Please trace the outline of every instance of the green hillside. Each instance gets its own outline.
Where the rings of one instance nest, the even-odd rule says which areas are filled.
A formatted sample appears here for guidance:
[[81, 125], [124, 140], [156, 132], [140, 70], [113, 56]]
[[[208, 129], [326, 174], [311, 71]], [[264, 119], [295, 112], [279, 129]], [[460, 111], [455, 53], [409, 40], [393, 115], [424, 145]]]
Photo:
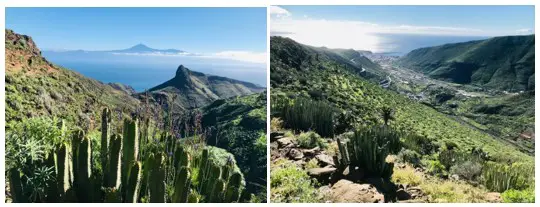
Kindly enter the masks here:
[[5, 39], [6, 51], [5, 74], [6, 84], [5, 88], [6, 94], [6, 124], [27, 118], [41, 116], [55, 116], [70, 122], [88, 126], [98, 117], [102, 107], [107, 106], [113, 110], [123, 113], [127, 113], [134, 110], [140, 102], [128, 94], [111, 86], [89, 78], [71, 70], [60, 67], [42, 57], [39, 49], [29, 36], [16, 34], [11, 30], [5, 29]]
[[384, 77], [379, 65], [362, 56], [357, 51], [351, 50], [330, 49], [322, 47], [315, 47], [299, 44], [288, 38], [280, 37], [271, 37], [271, 62], [273, 65], [273, 71], [285, 70], [291, 68], [294, 70], [295, 76], [284, 76], [285, 74], [272, 72], [270, 75], [272, 87], [282, 84], [291, 83], [300, 80], [303, 82], [302, 74], [313, 70], [318, 70], [319, 64], [321, 62], [332, 61], [332, 63], [350, 72], [375, 81], [379, 81]]
[[[382, 87], [336, 60], [331, 58], [311, 59], [312, 49], [286, 38], [271, 37], [271, 76], [282, 77], [284, 81], [274, 80], [271, 91], [271, 198], [273, 202], [500, 202], [529, 202], [534, 199], [534, 155], [523, 152], [518, 148], [450, 115], [442, 113], [431, 107], [397, 92]], [[511, 113], [509, 109], [504, 109], [505, 113]]]
[[398, 63], [404, 66], [427, 74], [431, 77], [452, 82], [464, 84], [472, 84], [493, 89], [512, 91], [534, 90], [534, 43], [534, 35], [528, 36], [512, 36], [496, 37], [484, 40], [459, 43], [417, 49], [410, 52], [399, 60]]

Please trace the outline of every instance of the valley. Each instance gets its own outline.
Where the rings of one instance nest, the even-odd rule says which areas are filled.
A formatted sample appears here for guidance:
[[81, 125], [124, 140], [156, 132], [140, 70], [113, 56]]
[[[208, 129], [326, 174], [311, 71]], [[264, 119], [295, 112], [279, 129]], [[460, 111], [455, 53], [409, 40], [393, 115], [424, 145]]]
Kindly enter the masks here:
[[[423, 72], [430, 62], [438, 62], [437, 58], [461, 54], [462, 50], [454, 50], [452, 44], [419, 49], [412, 52], [402, 57], [374, 54], [370, 52], [340, 49], [316, 48], [298, 43], [289, 38], [274, 36], [271, 40], [271, 198], [272, 202], [494, 202], [529, 202], [534, 199], [534, 183], [534, 171], [534, 90], [515, 90], [529, 76], [519, 76], [519, 80], [496, 73], [492, 81], [484, 85], [473, 82], [452, 82], [461, 72], [453, 72], [432, 74]], [[484, 60], [482, 54], [494, 59], [520, 60], [521, 65], [531, 65], [530, 52], [517, 52], [512, 58], [492, 56], [496, 54], [502, 56], [496, 43], [508, 45], [505, 40], [514, 41], [518, 48], [531, 48], [528, 38], [513, 37], [484, 40], [492, 51], [484, 52], [478, 45], [468, 53], [476, 58], [463, 58], [464, 61]], [[514, 68], [518, 74], [534, 75], [534, 66]], [[459, 59], [457, 63], [450, 63], [449, 70], [470, 70], [460, 67]], [[506, 78], [501, 88], [494, 81]], [[442, 48], [448, 51], [441, 56], [436, 48]], [[482, 76], [482, 70], [473, 72], [477, 78]], [[429, 57], [411, 57], [419, 54], [429, 54]], [[485, 67], [490, 70], [498, 67], [494, 64]], [[517, 84], [514, 90], [508, 89], [513, 83]], [[414, 65], [416, 60], [425, 61], [418, 65]], [[456, 43], [458, 48], [465, 43]], [[287, 181], [291, 176], [295, 182]], [[529, 81], [526, 85], [535, 85]]]

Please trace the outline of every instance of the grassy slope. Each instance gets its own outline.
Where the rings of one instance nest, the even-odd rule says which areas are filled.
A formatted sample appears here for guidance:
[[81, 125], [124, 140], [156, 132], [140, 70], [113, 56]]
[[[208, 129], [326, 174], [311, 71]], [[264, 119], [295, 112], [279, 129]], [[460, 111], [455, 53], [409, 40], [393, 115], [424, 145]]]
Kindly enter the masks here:
[[399, 60], [400, 64], [425, 73], [435, 78], [461, 83], [480, 85], [496, 89], [516, 91], [534, 89], [534, 35], [527, 36], [510, 36], [490, 38], [486, 40], [465, 42], [418, 49], [412, 51]]
[[[381, 124], [379, 109], [384, 106], [389, 106], [396, 110], [395, 116], [396, 120], [391, 124], [397, 128], [412, 133], [424, 135], [439, 142], [448, 141], [453, 141], [462, 148], [467, 149], [474, 147], [481, 147], [495, 157], [500, 159], [533, 161], [533, 158], [513, 148], [493, 139], [480, 131], [465, 126], [431, 108], [413, 101], [392, 91], [386, 90], [342, 68], [341, 65], [331, 60], [312, 62], [308, 69], [299, 70], [282, 56], [277, 54], [288, 54], [292, 56], [287, 59], [296, 59], [301, 62], [305, 58], [300, 55], [304, 52], [287, 52], [288, 48], [296, 48], [296, 50], [303, 50], [303, 46], [289, 39], [277, 38], [272, 37], [271, 42], [271, 73], [278, 77], [287, 77], [287, 80], [282, 82], [274, 81], [272, 87], [272, 99], [298, 95], [307, 95], [308, 91], [316, 89], [323, 92], [325, 99], [343, 112], [350, 112], [353, 116], [352, 121], [358, 125], [366, 125]], [[299, 77], [307, 78], [307, 84], [299, 84]]]
[[134, 110], [139, 101], [124, 92], [95, 80], [85, 77], [78, 73], [52, 64], [42, 57], [40, 51], [30, 37], [17, 34], [10, 30], [6, 30], [5, 40], [6, 50], [6, 87], [6, 122], [18, 121], [24, 118], [40, 116], [55, 116], [63, 118], [72, 123], [80, 123], [87, 126], [92, 124], [100, 115], [102, 107], [106, 106], [113, 110], [118, 110], [126, 112]]

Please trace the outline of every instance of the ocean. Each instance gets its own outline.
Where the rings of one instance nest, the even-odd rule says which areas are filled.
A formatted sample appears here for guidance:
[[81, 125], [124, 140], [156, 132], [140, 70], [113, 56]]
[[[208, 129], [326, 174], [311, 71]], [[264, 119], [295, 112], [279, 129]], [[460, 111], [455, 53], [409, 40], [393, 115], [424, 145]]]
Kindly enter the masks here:
[[200, 72], [210, 75], [216, 75], [253, 83], [257, 84], [261, 86], [266, 86], [266, 64], [261, 64], [244, 62], [222, 59], [198, 57], [148, 56], [122, 55], [116, 55], [108, 53], [76, 52], [65, 52], [43, 51], [42, 54], [45, 58], [54, 63], [61, 66], [78, 72], [86, 76], [100, 81], [106, 83], [114, 82], [128, 85], [134, 88], [138, 93], [160, 84], [174, 77], [177, 69], [179, 65], [183, 65], [191, 70]]

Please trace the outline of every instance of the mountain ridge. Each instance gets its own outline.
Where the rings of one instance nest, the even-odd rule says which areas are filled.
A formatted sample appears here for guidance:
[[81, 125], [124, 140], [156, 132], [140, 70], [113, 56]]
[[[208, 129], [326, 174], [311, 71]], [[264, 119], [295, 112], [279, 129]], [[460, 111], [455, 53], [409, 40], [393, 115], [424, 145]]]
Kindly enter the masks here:
[[433, 78], [439, 79], [461, 84], [471, 84], [493, 89], [514, 91], [529, 90], [534, 89], [534, 35], [524, 35], [520, 36], [509, 36], [495, 37], [484, 40], [479, 40], [457, 43], [452, 43], [431, 47], [419, 48], [412, 51], [398, 60], [398, 64], [426, 74]]

